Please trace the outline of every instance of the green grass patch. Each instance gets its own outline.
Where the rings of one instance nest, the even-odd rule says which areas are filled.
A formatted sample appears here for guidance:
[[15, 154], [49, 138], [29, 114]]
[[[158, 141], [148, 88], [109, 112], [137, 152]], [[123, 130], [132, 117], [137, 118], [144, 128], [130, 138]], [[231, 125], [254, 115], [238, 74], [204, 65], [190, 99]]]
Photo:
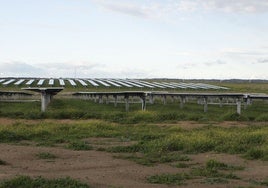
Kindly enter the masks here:
[[0, 159], [0, 165], [7, 165], [7, 164], [4, 160]]
[[75, 142], [70, 142], [66, 147], [66, 148], [79, 151], [80, 150], [91, 150], [94, 148], [87, 143], [83, 141], [73, 141]]
[[150, 183], [155, 184], [159, 184], [176, 185], [181, 185], [185, 184], [185, 180], [191, 179], [190, 178], [189, 174], [185, 173], [178, 173], [176, 174], [168, 174], [154, 175], [147, 178], [147, 181]]
[[41, 146], [51, 146], [59, 144], [66, 145], [67, 148], [77, 150], [89, 150], [93, 147], [83, 140], [93, 137], [115, 138], [122, 141], [135, 141], [135, 144], [128, 146], [107, 147], [106, 151], [121, 153], [140, 153], [146, 158], [152, 161], [161, 162], [176, 161], [178, 156], [182, 156], [186, 154], [191, 154], [207, 152], [214, 152], [234, 154], [240, 154], [246, 158], [254, 160], [259, 159], [264, 160], [268, 160], [268, 126], [262, 126], [234, 127], [229, 128], [217, 127], [212, 125], [189, 130], [185, 130], [175, 125], [163, 126], [159, 126], [144, 124], [133, 125], [112, 123], [100, 120], [92, 120], [88, 121], [76, 121], [70, 123], [47, 121], [38, 121], [35, 123], [26, 123], [22, 121], [18, 121], [11, 125], [0, 125], [0, 143], [18, 143], [22, 141], [32, 141]]
[[0, 182], [0, 188], [36, 188], [34, 187], [43, 188], [59, 188], [63, 187], [74, 188], [80, 187], [78, 188], [89, 188], [90, 186], [86, 184], [70, 178], [69, 177], [65, 178], [53, 179], [46, 179], [41, 177], [33, 178], [32, 178], [28, 176], [18, 176], [16, 177], [8, 180], [4, 180]]
[[[202, 178], [202, 183], [211, 184], [224, 184], [229, 182], [229, 179], [240, 179], [237, 175], [233, 174], [233, 170], [243, 170], [241, 169], [243, 168], [234, 166], [219, 162], [215, 160], [208, 160], [205, 165], [206, 166], [197, 167], [193, 167], [189, 173], [166, 174], [161, 174], [150, 176], [147, 179], [148, 182], [152, 183], [179, 185], [186, 184], [187, 182], [186, 180], [194, 179], [198, 179]], [[178, 163], [175, 167], [182, 168], [186, 168], [191, 166], [183, 163]]]
[[225, 178], [218, 177], [216, 178], [206, 178], [203, 182], [203, 183], [208, 184], [226, 184], [230, 182]]
[[186, 168], [190, 167], [190, 164], [184, 163], [178, 163], [174, 165], [175, 167], [180, 168]]
[[242, 110], [242, 115], [238, 115], [236, 112], [236, 106], [226, 105], [221, 108], [217, 105], [209, 105], [207, 114], [203, 112], [203, 106], [196, 103], [196, 101], [190, 101], [186, 103], [183, 109], [180, 109], [178, 101], [164, 105], [158, 101], [154, 104], [147, 104], [147, 111], [141, 111], [141, 104], [135, 103], [130, 105], [130, 113], [125, 112], [125, 104], [119, 104], [116, 108], [113, 103], [105, 104], [94, 103], [94, 102], [90, 100], [59, 98], [55, 98], [50, 104], [46, 112], [44, 113], [40, 112], [40, 102], [26, 103], [6, 103], [0, 102], [0, 117], [4, 117], [28, 119], [44, 119], [48, 118], [53, 119], [100, 119], [112, 122], [128, 124], [148, 123], [172, 122], [189, 120], [201, 122], [218, 121], [268, 121], [268, 111], [267, 104], [260, 101], [254, 101], [253, 105], [248, 106], [246, 110]]
[[37, 153], [36, 156], [40, 159], [56, 159], [57, 157], [57, 156], [51, 153], [47, 152], [39, 152], [41, 153]]
[[152, 153], [148, 154], [140, 155], [134, 154], [128, 155], [124, 155], [114, 156], [117, 158], [125, 159], [134, 161], [136, 163], [148, 166], [152, 166], [155, 164], [162, 163], [166, 163], [178, 161], [187, 161], [191, 160], [188, 156], [180, 154], [181, 153], [168, 153], [164, 154], [156, 153]]
[[[200, 176], [210, 178], [217, 178], [234, 179], [240, 179], [239, 177], [234, 174], [233, 173], [234, 170], [241, 170], [245, 169], [243, 167], [230, 165], [223, 163], [212, 159], [207, 161], [205, 166], [204, 167], [192, 168], [190, 174], [194, 176]], [[223, 170], [228, 171], [228, 173], [224, 172], [223, 171]], [[232, 172], [229, 172], [230, 171]]]

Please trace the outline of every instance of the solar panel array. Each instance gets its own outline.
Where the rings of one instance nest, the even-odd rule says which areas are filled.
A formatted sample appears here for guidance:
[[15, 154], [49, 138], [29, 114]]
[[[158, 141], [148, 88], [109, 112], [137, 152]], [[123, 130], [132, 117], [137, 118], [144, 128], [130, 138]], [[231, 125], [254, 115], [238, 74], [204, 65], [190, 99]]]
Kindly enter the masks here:
[[0, 78], [0, 86], [8, 86], [12, 85], [17, 86], [25, 85], [29, 87], [32, 86], [39, 86], [37, 87], [48, 86], [50, 87], [55, 86], [69, 86], [76, 87], [80, 86], [87, 87], [101, 87], [108, 88], [112, 87], [119, 88], [125, 87], [126, 88], [133, 88], [166, 89], [205, 89], [203, 90], [212, 89], [227, 89], [229, 88], [209, 84], [201, 83], [191, 83], [177, 82], [171, 81], [173, 82], [161, 81], [148, 81], [133, 79], [92, 79], [94, 78], [88, 79], [57, 79], [49, 78], [51, 79], [41, 78], [33, 78], [29, 79], [25, 78]]

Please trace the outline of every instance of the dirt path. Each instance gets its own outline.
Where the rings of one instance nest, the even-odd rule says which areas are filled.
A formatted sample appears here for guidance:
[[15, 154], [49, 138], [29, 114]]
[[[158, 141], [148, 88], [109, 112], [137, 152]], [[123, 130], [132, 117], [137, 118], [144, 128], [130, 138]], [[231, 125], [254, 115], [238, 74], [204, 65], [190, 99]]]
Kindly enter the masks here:
[[[146, 177], [154, 174], [163, 173], [176, 173], [188, 170], [184, 169], [175, 168], [168, 164], [163, 164], [150, 167], [139, 165], [131, 161], [114, 158], [112, 153], [96, 151], [75, 151], [59, 148], [54, 148], [30, 146], [20, 146], [16, 145], [0, 144], [1, 151], [0, 158], [8, 163], [7, 165], [0, 165], [0, 179], [4, 179], [13, 177], [16, 175], [28, 175], [33, 177], [40, 176], [48, 178], [55, 178], [68, 176], [88, 183], [94, 187], [149, 187], [147, 188], [156, 187], [171, 187], [166, 185], [150, 184], [146, 181]], [[191, 163], [203, 163], [209, 159], [216, 159], [221, 161], [225, 161], [229, 164], [241, 165], [246, 167], [246, 169], [235, 174], [243, 177], [243, 179], [263, 179], [267, 177], [268, 171], [267, 163], [260, 161], [246, 161], [237, 156], [222, 154], [208, 154], [203, 154], [191, 155], [192, 160]], [[200, 183], [196, 180], [192, 180], [191, 182], [184, 186], [179, 187], [232, 187], [231, 184], [248, 185], [246, 182], [242, 182], [232, 181], [228, 184], [209, 185]], [[57, 156], [58, 158], [50, 160], [40, 159], [35, 155], [41, 152], [48, 152]]]

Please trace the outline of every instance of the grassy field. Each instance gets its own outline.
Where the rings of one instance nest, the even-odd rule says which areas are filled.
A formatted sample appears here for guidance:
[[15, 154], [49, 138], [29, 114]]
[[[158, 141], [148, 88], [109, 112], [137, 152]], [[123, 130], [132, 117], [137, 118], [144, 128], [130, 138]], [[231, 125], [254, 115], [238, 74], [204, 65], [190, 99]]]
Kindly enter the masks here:
[[4, 102], [0, 103], [0, 117], [20, 118], [27, 119], [44, 119], [48, 118], [57, 119], [100, 119], [112, 122], [132, 124], [139, 123], [146, 123], [153, 122], [155, 123], [168, 121], [169, 122], [190, 120], [203, 122], [216, 121], [268, 121], [268, 106], [267, 102], [256, 101], [251, 105], [246, 107], [248, 108], [242, 111], [242, 115], [236, 115], [236, 106], [227, 105], [221, 108], [217, 105], [209, 105], [207, 114], [203, 112], [203, 106], [195, 103], [197, 102], [190, 102], [185, 104], [183, 109], [180, 109], [178, 101], [164, 105], [160, 102], [153, 104], [147, 104], [147, 111], [141, 111], [141, 104], [133, 103], [135, 104], [130, 104], [130, 111], [125, 113], [125, 106], [123, 103], [114, 108], [114, 103], [106, 104], [99, 104], [89, 100], [71, 99], [54, 99], [45, 113], [40, 113], [40, 102], [24, 103], [10, 103]]
[[[225, 183], [235, 179], [246, 182], [249, 181], [236, 175], [236, 171], [243, 171], [245, 167], [233, 165], [213, 160], [207, 160], [205, 164], [198, 165], [194, 164], [189, 164], [192, 155], [210, 152], [238, 155], [246, 160], [257, 160], [268, 161], [268, 127], [264, 125], [253, 125], [249, 123], [246, 127], [240, 127], [236, 126], [229, 128], [220, 127], [213, 124], [196, 128], [186, 129], [179, 127], [175, 124], [157, 126], [146, 123], [131, 125], [120, 123], [113, 123], [101, 120], [89, 120], [91, 121], [78, 120], [71, 123], [55, 122], [51, 120], [27, 122], [27, 120], [20, 120], [10, 125], [0, 124], [0, 143], [6, 143], [19, 145], [29, 141], [37, 146], [62, 147], [67, 149], [80, 151], [93, 150], [114, 153], [116, 158], [124, 159], [133, 161], [138, 164], [148, 166], [170, 163], [176, 168], [185, 168], [190, 170], [186, 173], [164, 174], [151, 175], [146, 178], [149, 183], [172, 184], [181, 185], [187, 183], [188, 180], [199, 178], [201, 182], [214, 183]], [[96, 145], [87, 140], [91, 138], [112, 138], [124, 143], [130, 143], [126, 146], [122, 146]], [[36, 154], [39, 159], [52, 160], [58, 157], [53, 154], [45, 152]], [[28, 177], [19, 177], [11, 181], [25, 181], [33, 183], [36, 181], [46, 181], [41, 179], [37, 180], [33, 180]], [[267, 185], [267, 179], [260, 180], [256, 178], [255, 183]], [[6, 181], [3, 182], [1, 187], [8, 187]], [[2, 162], [4, 166], [6, 162]]]
[[[147, 111], [141, 111], [141, 103], [130, 104], [130, 111], [125, 113], [125, 105], [120, 103], [116, 108], [113, 103], [107, 104], [99, 104], [89, 100], [71, 99], [64, 99], [58, 95], [51, 103], [45, 113], [40, 112], [40, 102], [17, 103], [11, 102], [0, 102], [0, 118], [7, 119], [12, 122], [0, 121], [0, 143], [20, 146], [29, 145], [33, 147], [41, 147], [62, 148], [73, 151], [97, 151], [111, 154], [117, 159], [131, 161], [138, 165], [149, 167], [155, 167], [163, 164], [179, 170], [175, 173], [158, 173], [147, 175], [144, 181], [149, 184], [156, 185], [188, 185], [199, 182], [195, 185], [233, 185], [237, 183], [242, 187], [263, 187], [268, 186], [268, 176], [250, 178], [242, 175], [250, 168], [246, 165], [255, 161], [260, 161], [267, 166], [268, 159], [268, 103], [261, 101], [256, 101], [245, 109], [242, 108], [242, 115], [236, 114], [236, 106], [228, 105], [221, 108], [217, 105], [209, 105], [207, 114], [203, 112], [203, 106], [192, 102], [187, 102], [181, 110], [178, 100], [173, 103], [169, 101], [165, 106], [159, 100], [154, 104], [147, 104]], [[62, 178], [47, 179], [42, 177], [33, 177], [22, 175], [0, 181], [0, 188], [13, 187], [30, 187], [43, 185], [43, 187], [93, 187], [90, 183], [66, 177]], [[246, 162], [241, 165], [231, 164], [225, 161], [208, 158], [202, 162], [195, 162], [195, 156], [210, 153], [237, 156]], [[255, 92], [267, 93], [267, 84], [257, 84], [245, 83], [240, 85], [232, 84], [223, 84], [236, 92]], [[35, 154], [35, 158], [52, 163], [61, 159], [54, 152], [40, 151]], [[118, 144], [95, 144], [94, 139], [101, 143], [103, 139], [114, 139]], [[0, 167], [10, 166], [10, 162], [0, 158]], [[184, 122], [188, 126], [181, 126]], [[74, 91], [73, 88], [66, 91]], [[236, 126], [228, 126], [234, 124]]]

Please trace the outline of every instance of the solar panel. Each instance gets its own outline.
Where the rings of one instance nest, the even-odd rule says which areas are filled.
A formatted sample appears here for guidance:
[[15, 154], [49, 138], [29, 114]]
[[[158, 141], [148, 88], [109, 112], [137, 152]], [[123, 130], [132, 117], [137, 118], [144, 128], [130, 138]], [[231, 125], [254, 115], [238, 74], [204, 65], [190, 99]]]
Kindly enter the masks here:
[[163, 86], [167, 88], [170, 88], [175, 89], [176, 87], [171, 85], [157, 82], [152, 82], [161, 86]]
[[[188, 87], [194, 89], [200, 89], [201, 87], [194, 83], [188, 83]], [[203, 87], [202, 89], [204, 89]], [[207, 88], [206, 87], [206, 89], [207, 89]]]
[[73, 81], [75, 80], [69, 79], [68, 78], [69, 83], [73, 86], [74, 86], [78, 85]]
[[20, 85], [23, 81], [24, 83], [25, 79], [22, 79], [18, 80], [18, 81], [13, 84], [15, 85]]
[[[156, 87], [164, 89], [168, 87], [166, 86], [165, 86], [162, 84], [158, 82], [152, 82], [154, 83], [150, 82], [146, 82], [149, 83], [151, 85], [155, 86]], [[145, 82], [144, 80], [143, 82]]]
[[65, 86], [65, 83], [63, 79], [59, 79], [60, 86]]
[[129, 85], [130, 85], [137, 87], [142, 88], [145, 87], [141, 85], [134, 82], [132, 82], [128, 80], [119, 80]]
[[183, 84], [178, 83], [174, 82], [169, 83], [171, 84], [178, 87], [179, 88], [183, 89], [188, 88]]
[[133, 87], [133, 86], [123, 82], [119, 80], [113, 80], [113, 81], [126, 87], [130, 87], [129, 88]]
[[48, 84], [50, 85], [54, 85], [54, 79], [50, 79]]
[[99, 80], [94, 79], [96, 80], [95, 81], [105, 86], [105, 87], [109, 87], [112, 86], [108, 84], [103, 81]]
[[92, 80], [88, 80], [89, 83], [94, 86], [98, 87], [100, 85], [98, 84]]
[[78, 79], [78, 82], [83, 86], [87, 86], [88, 84], [83, 81], [84, 80]]
[[39, 86], [43, 85], [43, 84], [45, 80], [46, 79], [40, 79], [37, 84], [37, 86]]
[[3, 85], [7, 85], [15, 81], [15, 79], [9, 79], [11, 80], [7, 80], [7, 81], [3, 83]]
[[106, 82], [112, 85], [117, 87], [121, 87], [122, 86], [110, 80], [105, 80]]
[[132, 82], [138, 83], [140, 85], [151, 88], [156, 88], [153, 86], [155, 85], [148, 82], [135, 80], [132, 80]]
[[27, 83], [26, 81], [26, 85], [31, 85], [34, 81], [34, 79], [29, 80]]
[[180, 83], [180, 85], [185, 86], [188, 90], [188, 88], [193, 89], [197, 89], [197, 87], [195, 85], [194, 87], [192, 83]]
[[0, 83], [4, 81], [5, 81], [5, 79], [1, 79], [0, 82]]

